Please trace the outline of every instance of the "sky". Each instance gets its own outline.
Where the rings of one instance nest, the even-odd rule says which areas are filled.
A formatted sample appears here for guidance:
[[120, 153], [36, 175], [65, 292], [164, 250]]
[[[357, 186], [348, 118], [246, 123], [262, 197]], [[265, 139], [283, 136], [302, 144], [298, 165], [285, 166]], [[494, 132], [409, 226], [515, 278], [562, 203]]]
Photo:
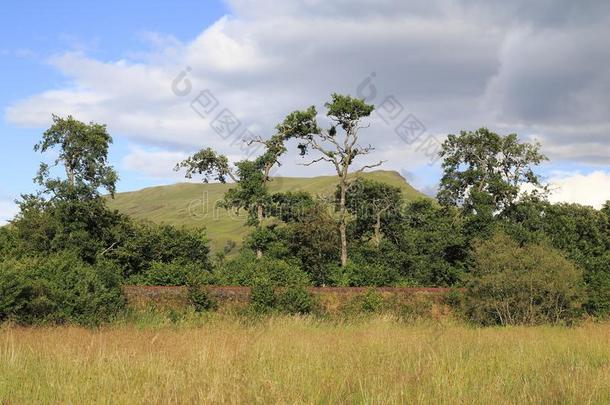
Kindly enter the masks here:
[[[110, 160], [120, 174], [119, 192], [185, 180], [172, 170], [175, 163], [202, 147], [213, 147], [235, 160], [255, 155], [258, 150], [244, 146], [243, 138], [271, 135], [276, 124], [290, 111], [316, 105], [320, 112], [333, 91], [363, 98], [378, 108], [361, 134], [363, 143], [375, 146], [373, 154], [355, 163], [356, 167], [382, 159], [386, 170], [396, 170], [419, 189], [433, 195], [442, 171], [434, 153], [447, 134], [485, 127], [502, 134], [517, 133], [523, 141], [539, 141], [550, 160], [538, 170], [553, 187], [552, 201], [576, 202], [599, 207], [610, 195], [610, 1], [595, 1], [403, 0], [254, 0], [151, 2], [3, 1], [0, 28], [0, 224], [16, 214], [15, 198], [36, 189], [31, 180], [41, 159], [49, 160], [31, 149], [56, 114], [106, 124], [114, 139]], [[332, 174], [332, 168], [321, 164], [304, 168], [295, 147], [290, 147], [275, 175], [302, 176]]]

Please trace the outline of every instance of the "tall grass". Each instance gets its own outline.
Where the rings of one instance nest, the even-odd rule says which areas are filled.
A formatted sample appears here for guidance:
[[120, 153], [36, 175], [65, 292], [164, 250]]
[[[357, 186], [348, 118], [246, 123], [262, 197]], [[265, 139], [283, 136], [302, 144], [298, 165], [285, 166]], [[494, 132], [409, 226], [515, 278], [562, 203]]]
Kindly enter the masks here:
[[150, 321], [139, 326], [127, 323], [95, 330], [72, 327], [40, 328], [3, 327], [0, 331], [0, 403], [291, 403], [586, 403], [610, 403], [610, 324], [586, 324], [576, 328], [528, 327], [476, 329], [454, 324], [432, 323], [406, 324], [382, 317], [350, 322], [334, 322], [305, 317], [273, 317], [250, 321], [218, 315], [208, 315], [197, 322], [184, 325]]

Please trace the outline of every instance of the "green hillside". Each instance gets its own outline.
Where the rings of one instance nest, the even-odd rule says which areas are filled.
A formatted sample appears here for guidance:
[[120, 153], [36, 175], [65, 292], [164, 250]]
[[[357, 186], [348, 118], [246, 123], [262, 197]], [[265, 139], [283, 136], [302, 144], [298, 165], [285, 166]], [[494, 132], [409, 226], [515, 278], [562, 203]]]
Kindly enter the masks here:
[[[109, 206], [137, 219], [188, 227], [205, 227], [214, 249], [221, 248], [229, 239], [239, 243], [249, 230], [244, 224], [245, 218], [244, 213], [237, 215], [215, 206], [215, 202], [221, 200], [225, 192], [234, 185], [230, 184], [181, 183], [173, 185], [153, 187], [132, 192], [118, 193], [113, 200], [109, 200]], [[317, 196], [332, 196], [337, 184], [336, 176], [321, 176], [312, 178], [282, 177], [275, 177], [270, 185], [271, 192], [286, 191], [306, 191]], [[401, 188], [406, 199], [428, 198], [408, 184], [401, 175], [393, 171], [376, 171], [359, 175], [361, 176], [390, 184]]]

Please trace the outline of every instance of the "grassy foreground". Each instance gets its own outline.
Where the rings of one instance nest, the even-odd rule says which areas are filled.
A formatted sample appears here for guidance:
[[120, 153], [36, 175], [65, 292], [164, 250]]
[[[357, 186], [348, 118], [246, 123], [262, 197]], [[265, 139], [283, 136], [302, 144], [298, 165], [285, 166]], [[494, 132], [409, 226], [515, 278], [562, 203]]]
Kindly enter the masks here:
[[0, 328], [0, 403], [252, 403], [537, 403], [610, 403], [610, 324], [587, 324], [573, 329], [553, 327], [478, 329], [453, 324], [427, 323], [409, 325], [386, 318], [341, 323], [305, 318], [278, 317], [249, 322], [214, 315], [200, 324], [144, 326], [122, 325], [93, 330], [72, 327], [40, 328]]

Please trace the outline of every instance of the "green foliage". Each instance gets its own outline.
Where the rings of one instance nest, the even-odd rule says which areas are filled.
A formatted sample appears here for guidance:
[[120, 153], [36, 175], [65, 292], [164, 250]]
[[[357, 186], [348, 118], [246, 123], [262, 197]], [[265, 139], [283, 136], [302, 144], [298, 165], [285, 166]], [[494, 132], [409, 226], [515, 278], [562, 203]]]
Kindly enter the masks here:
[[[247, 225], [254, 226], [260, 231], [265, 228], [262, 223], [266, 215], [265, 210], [271, 203], [271, 197], [268, 190], [268, 184], [270, 180], [270, 173], [273, 167], [280, 164], [278, 159], [286, 150], [284, 144], [287, 135], [278, 133], [266, 140], [255, 138], [248, 140], [249, 144], [259, 144], [264, 146], [263, 153], [254, 160], [243, 160], [235, 163], [235, 168], [230, 167], [227, 157], [219, 154], [208, 148], [202, 150], [184, 161], [177, 164], [175, 170], [186, 169], [186, 177], [190, 178], [194, 174], [205, 174], [205, 183], [211, 175], [215, 175], [216, 179], [224, 183], [229, 176], [236, 184], [225, 193], [223, 199], [217, 204], [225, 209], [244, 210], [248, 213]], [[264, 246], [257, 246], [257, 257], [262, 257]]]
[[[607, 317], [610, 312], [610, 268], [605, 271], [600, 271], [588, 273], [586, 274], [585, 279], [587, 283], [587, 300], [585, 304], [586, 310], [591, 314], [600, 317]], [[606, 257], [605, 261], [607, 267], [610, 262], [610, 257]]]
[[17, 236], [15, 231], [13, 227], [5, 226], [0, 228], [0, 261], [6, 258], [14, 256], [17, 246]]
[[191, 282], [188, 286], [188, 301], [198, 313], [209, 311], [217, 308], [217, 303], [210, 295], [208, 291], [204, 285], [199, 282]]
[[399, 258], [403, 254], [403, 276], [423, 286], [450, 286], [459, 282], [467, 267], [469, 256], [468, 243], [463, 230], [463, 221], [456, 209], [439, 207], [426, 199], [409, 203], [404, 213], [404, 226], [401, 234], [397, 234], [394, 238], [398, 251], [394, 256]]
[[[348, 251], [347, 230], [348, 218], [346, 206], [346, 196], [348, 191], [350, 168], [354, 161], [359, 156], [368, 154], [374, 149], [370, 146], [362, 147], [359, 143], [359, 130], [361, 126], [361, 121], [372, 113], [374, 106], [366, 104], [364, 100], [334, 93], [331, 96], [331, 101], [326, 103], [327, 115], [331, 124], [330, 128], [323, 130], [318, 126], [316, 118], [317, 112], [313, 106], [303, 111], [296, 111], [288, 115], [282, 124], [277, 127], [288, 138], [294, 138], [300, 141], [298, 146], [301, 155], [306, 155], [309, 150], [314, 150], [321, 155], [305, 165], [309, 165], [322, 161], [330, 163], [335, 170], [339, 181], [338, 216], [338, 227], [340, 235], [341, 259], [341, 265], [346, 267], [348, 260]], [[382, 164], [382, 162], [372, 165], [366, 165], [360, 168], [357, 173]], [[339, 135], [337, 130], [339, 126], [343, 131], [343, 135]]]
[[308, 314], [314, 312], [317, 306], [317, 302], [304, 285], [292, 285], [281, 289], [278, 294], [277, 292], [276, 304], [281, 312], [295, 315], [300, 314]]
[[485, 325], [505, 325], [555, 323], [572, 323], [582, 314], [581, 310], [584, 299], [584, 286], [582, 272], [559, 252], [545, 245], [529, 245], [521, 246], [504, 234], [497, 234], [492, 238], [478, 243], [475, 249], [475, 263], [472, 276], [467, 286], [465, 309], [469, 318], [475, 322]]
[[388, 286], [395, 285], [399, 279], [399, 275], [396, 269], [379, 263], [367, 263], [365, 260], [357, 263], [349, 262], [345, 267], [337, 268], [333, 273], [333, 280], [338, 285], [355, 287], [366, 286]]
[[211, 271], [208, 242], [205, 231], [201, 229], [191, 229], [177, 228], [167, 225], [142, 224], [134, 223], [126, 223], [114, 232], [114, 241], [111, 248], [105, 252], [104, 257], [118, 264], [126, 278], [142, 276], [146, 280], [149, 270], [153, 264], [157, 266], [155, 271], [162, 271], [163, 265], [167, 265], [166, 270], [191, 267], [194, 271], [203, 273]]
[[224, 285], [241, 285], [248, 286], [259, 280], [266, 280], [277, 286], [284, 286], [296, 284], [301, 284], [305, 285], [310, 283], [310, 279], [308, 275], [300, 269], [298, 265], [287, 261], [270, 257], [264, 257], [258, 260], [252, 251], [243, 250], [238, 257], [232, 259], [215, 269], [214, 276], [214, 280], [217, 284]]
[[231, 168], [227, 157], [219, 154], [210, 148], [206, 148], [201, 150], [175, 166], [175, 171], [186, 170], [185, 177], [190, 179], [195, 174], [204, 175], [203, 180], [205, 183], [209, 182], [210, 177], [222, 183], [226, 183], [227, 177], [231, 177]]
[[364, 294], [360, 294], [351, 299], [345, 306], [344, 312], [348, 314], [371, 313], [379, 312], [383, 309], [384, 305], [384, 297], [378, 292], [374, 289], [368, 289]]
[[468, 213], [477, 213], [478, 217], [491, 217], [494, 213], [505, 209], [515, 202], [524, 184], [543, 189], [539, 176], [534, 173], [534, 167], [547, 159], [539, 150], [541, 145], [520, 142], [516, 134], [504, 136], [492, 132], [485, 128], [474, 131], [462, 131], [459, 136], [451, 134], [443, 144], [440, 156], [444, 158], [442, 166], [444, 172], [437, 197], [440, 203], [447, 206], [460, 206]]
[[108, 165], [108, 149], [113, 140], [106, 130], [106, 126], [94, 123], [86, 124], [76, 120], [70, 116], [63, 118], [53, 115], [53, 124], [43, 135], [43, 139], [34, 147], [34, 151], [46, 152], [60, 147], [53, 166], [63, 165], [66, 173], [66, 180], [50, 177], [50, 168], [45, 163], [41, 164], [36, 180], [44, 188], [44, 193], [51, 192], [55, 197], [64, 198], [73, 198], [77, 195], [88, 198], [98, 197], [98, 188], [104, 188], [113, 195], [115, 191], [115, 186], [118, 176], [112, 167]]
[[[382, 235], [387, 229], [390, 233], [401, 221], [403, 202], [402, 196], [400, 188], [381, 182], [364, 178], [358, 178], [349, 184], [346, 203], [347, 209], [354, 219], [353, 233], [356, 238], [372, 238], [373, 242], [378, 246], [381, 242]], [[340, 189], [338, 188], [335, 194], [336, 201], [340, 201]]]
[[288, 224], [279, 237], [284, 239], [291, 256], [297, 258], [301, 264], [302, 269], [309, 275], [315, 285], [325, 285], [333, 282], [329, 277], [329, 271], [339, 260], [339, 235], [337, 231], [336, 222], [322, 204], [318, 203], [307, 211], [295, 221]]
[[308, 192], [298, 191], [294, 192], [290, 191], [288, 192], [272, 194], [272, 201], [270, 206], [268, 209], [269, 215], [277, 218], [286, 223], [292, 223], [301, 221], [305, 215], [306, 215], [316, 206], [316, 202]]
[[20, 206], [20, 211], [13, 223], [18, 243], [16, 254], [25, 255], [42, 255], [70, 250], [78, 253], [81, 258], [89, 263], [93, 263], [98, 255], [115, 244], [115, 232], [129, 222], [129, 219], [121, 214], [108, 210], [103, 199], [98, 197], [91, 199], [54, 199], [46, 201], [36, 196], [23, 196]]
[[275, 309], [277, 305], [277, 299], [275, 292], [276, 284], [269, 279], [261, 277], [256, 279], [255, 280], [250, 287], [251, 288], [250, 299], [250, 306], [255, 313], [268, 313]]
[[547, 241], [555, 248], [565, 252], [566, 256], [584, 270], [589, 299], [585, 305], [589, 313], [596, 315], [607, 314], [610, 310], [610, 219], [604, 210], [599, 211], [592, 208], [575, 204], [551, 204], [545, 201], [528, 199], [514, 205], [509, 211], [505, 213], [503, 227], [510, 235], [523, 242], [536, 242]]
[[303, 284], [293, 284], [286, 286], [278, 287], [276, 283], [266, 278], [258, 278], [251, 287], [250, 306], [255, 313], [263, 313], [276, 312], [294, 315], [300, 314], [301, 315], [310, 313], [314, 311], [317, 305], [316, 301]]
[[374, 109], [373, 105], [366, 104], [364, 100], [354, 98], [350, 96], [333, 93], [330, 102], [325, 103], [325, 107], [328, 109], [327, 116], [338, 122], [342, 127], [346, 131], [352, 130], [357, 122], [363, 118], [370, 116]]
[[186, 263], [173, 261], [168, 263], [158, 262], [152, 262], [150, 266], [143, 272], [132, 276], [127, 280], [127, 284], [139, 285], [166, 286], [184, 286], [196, 281], [203, 282], [210, 278], [210, 273], [209, 269], [203, 269], [194, 263]]
[[9, 320], [24, 324], [43, 323], [58, 323], [73, 322], [86, 325], [94, 325], [111, 320], [123, 308], [124, 300], [120, 286], [120, 272], [110, 263], [100, 262], [95, 265], [90, 265], [83, 262], [75, 255], [70, 253], [61, 253], [42, 258], [30, 258], [6, 260], [0, 263], [0, 321]]
[[239, 210], [244, 209], [248, 214], [247, 225], [257, 226], [260, 220], [258, 209], [270, 204], [270, 197], [266, 185], [267, 180], [267, 175], [257, 161], [244, 160], [236, 163], [237, 173], [239, 180], [234, 187], [228, 190], [220, 204], [223, 208]]

